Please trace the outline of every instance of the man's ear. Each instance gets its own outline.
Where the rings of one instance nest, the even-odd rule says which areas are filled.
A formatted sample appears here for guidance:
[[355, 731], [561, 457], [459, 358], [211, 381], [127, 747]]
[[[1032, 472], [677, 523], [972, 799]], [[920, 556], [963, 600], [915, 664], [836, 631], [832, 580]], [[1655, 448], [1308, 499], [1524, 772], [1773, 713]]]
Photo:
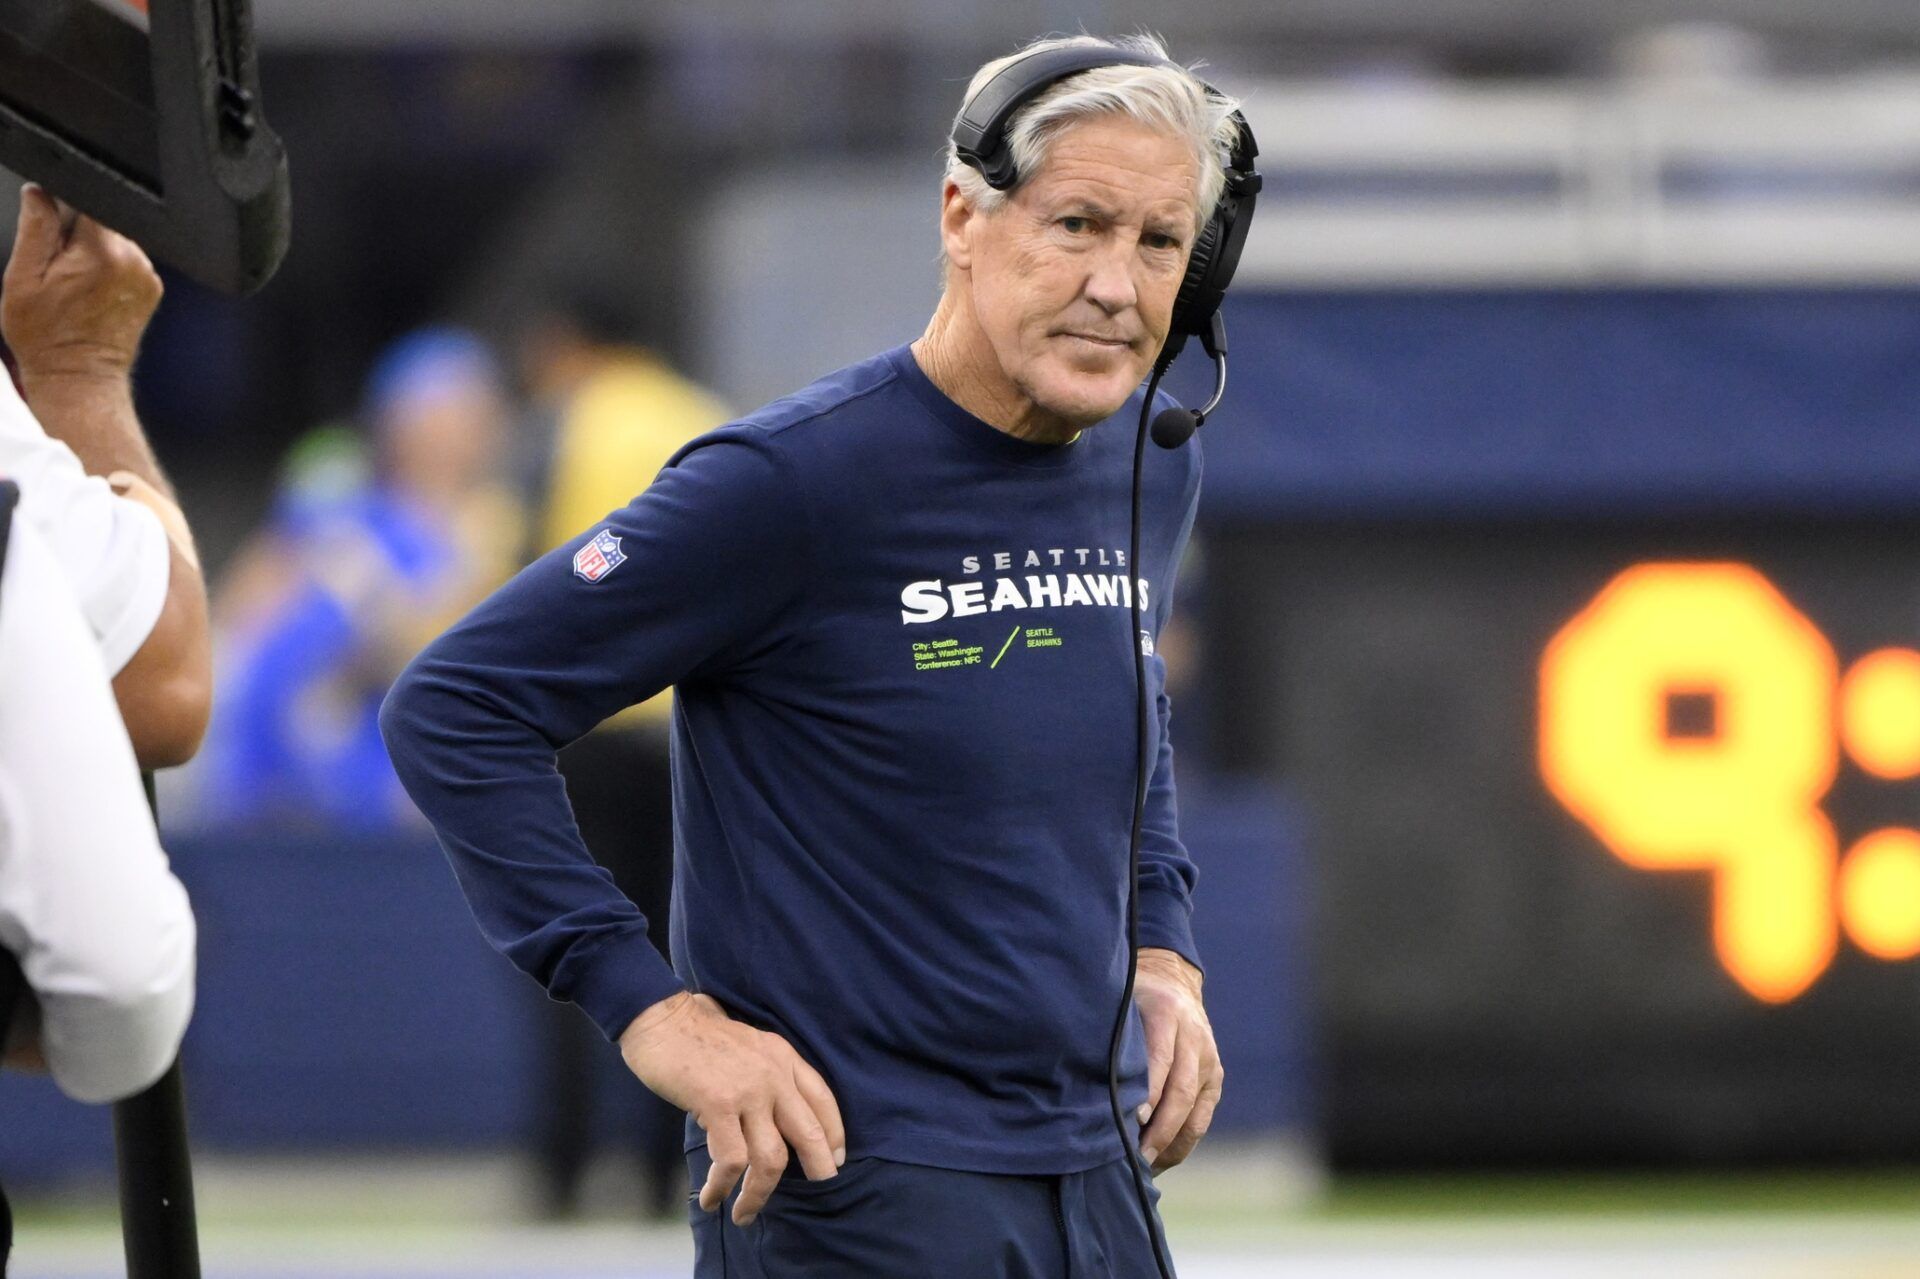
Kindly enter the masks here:
[[941, 214], [941, 234], [943, 247], [949, 265], [960, 270], [970, 270], [972, 253], [972, 235], [979, 222], [979, 215], [966, 198], [957, 184], [949, 180], [944, 184]]

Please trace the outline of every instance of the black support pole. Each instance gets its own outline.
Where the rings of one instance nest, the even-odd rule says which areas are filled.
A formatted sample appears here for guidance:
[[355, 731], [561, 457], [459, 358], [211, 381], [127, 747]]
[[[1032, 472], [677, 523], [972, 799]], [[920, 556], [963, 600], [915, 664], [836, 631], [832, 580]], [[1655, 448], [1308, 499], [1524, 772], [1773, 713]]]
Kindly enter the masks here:
[[181, 1071], [177, 1061], [151, 1089], [114, 1105], [113, 1118], [117, 1156], [119, 1193], [128, 1279], [201, 1279], [192, 1172]]
[[[113, 1106], [113, 1121], [117, 1157], [119, 1194], [128, 1279], [200, 1279], [201, 1273], [182, 1072], [177, 1060], [153, 1087]], [[144, 778], [150, 805], [155, 800], [151, 774]]]

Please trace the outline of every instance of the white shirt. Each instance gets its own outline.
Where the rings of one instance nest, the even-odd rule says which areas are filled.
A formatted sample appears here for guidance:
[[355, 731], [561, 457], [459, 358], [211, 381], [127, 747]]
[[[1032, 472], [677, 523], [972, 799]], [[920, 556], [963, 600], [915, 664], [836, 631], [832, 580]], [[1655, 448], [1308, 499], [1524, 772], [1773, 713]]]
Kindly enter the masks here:
[[22, 492], [14, 523], [31, 525], [51, 549], [89, 627], [111, 677], [118, 674], [146, 640], [163, 609], [168, 590], [171, 561], [169, 542], [157, 515], [138, 503], [115, 495], [104, 478], [88, 476], [69, 446], [48, 436], [18, 394], [5, 370], [0, 368], [0, 476], [16, 481]]
[[0, 945], [15, 955], [41, 1009], [41, 1048], [58, 1086], [77, 1101], [97, 1103], [129, 1097], [157, 1080], [175, 1057], [193, 1007], [196, 931], [187, 897], [162, 852], [96, 638], [65, 578], [70, 570], [58, 560], [32, 523], [15, 516], [0, 582]]

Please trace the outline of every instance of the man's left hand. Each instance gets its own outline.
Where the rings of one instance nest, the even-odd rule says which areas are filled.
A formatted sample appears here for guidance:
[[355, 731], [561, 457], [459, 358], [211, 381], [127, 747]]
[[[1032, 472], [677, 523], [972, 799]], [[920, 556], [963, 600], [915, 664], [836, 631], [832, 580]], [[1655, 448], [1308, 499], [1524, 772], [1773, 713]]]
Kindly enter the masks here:
[[1135, 999], [1142, 1016], [1148, 1053], [1149, 1095], [1138, 1116], [1146, 1126], [1141, 1139], [1142, 1155], [1155, 1173], [1184, 1162], [1208, 1130], [1223, 1088], [1224, 1072], [1202, 998], [1202, 973], [1174, 951], [1144, 947], [1138, 954]]

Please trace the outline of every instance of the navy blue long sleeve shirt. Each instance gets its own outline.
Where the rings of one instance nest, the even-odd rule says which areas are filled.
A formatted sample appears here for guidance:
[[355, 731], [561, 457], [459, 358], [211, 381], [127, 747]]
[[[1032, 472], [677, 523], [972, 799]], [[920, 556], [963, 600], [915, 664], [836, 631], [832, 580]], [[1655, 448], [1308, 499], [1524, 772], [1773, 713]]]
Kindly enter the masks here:
[[[633, 503], [525, 570], [417, 657], [390, 693], [381, 722], [401, 780], [435, 828], [486, 937], [557, 998], [575, 1001], [612, 1039], [646, 1007], [684, 988], [713, 995], [734, 1016], [783, 1036], [828, 1079], [845, 1116], [850, 1154], [991, 1173], [1066, 1173], [1116, 1157], [1105, 1087], [1107, 1038], [1126, 975], [1125, 884], [1134, 772], [1132, 647], [1159, 631], [1198, 501], [1199, 448], [1148, 449], [1140, 565], [1126, 566], [1131, 455], [1139, 400], [1065, 446], [1019, 441], [960, 409], [901, 348], [843, 370], [687, 445]], [[620, 708], [673, 685], [674, 881], [670, 969], [646, 940], [647, 922], [582, 846], [554, 754]], [[1157, 702], [1140, 876], [1140, 943], [1197, 959], [1189, 926], [1194, 869], [1178, 838], [1163, 664], [1154, 656], [1148, 670]], [[1127, 1107], [1144, 1099], [1144, 1048], [1136, 1013], [1122, 1061]], [[1127, 607], [1138, 582], [1150, 635], [1136, 637]]]

